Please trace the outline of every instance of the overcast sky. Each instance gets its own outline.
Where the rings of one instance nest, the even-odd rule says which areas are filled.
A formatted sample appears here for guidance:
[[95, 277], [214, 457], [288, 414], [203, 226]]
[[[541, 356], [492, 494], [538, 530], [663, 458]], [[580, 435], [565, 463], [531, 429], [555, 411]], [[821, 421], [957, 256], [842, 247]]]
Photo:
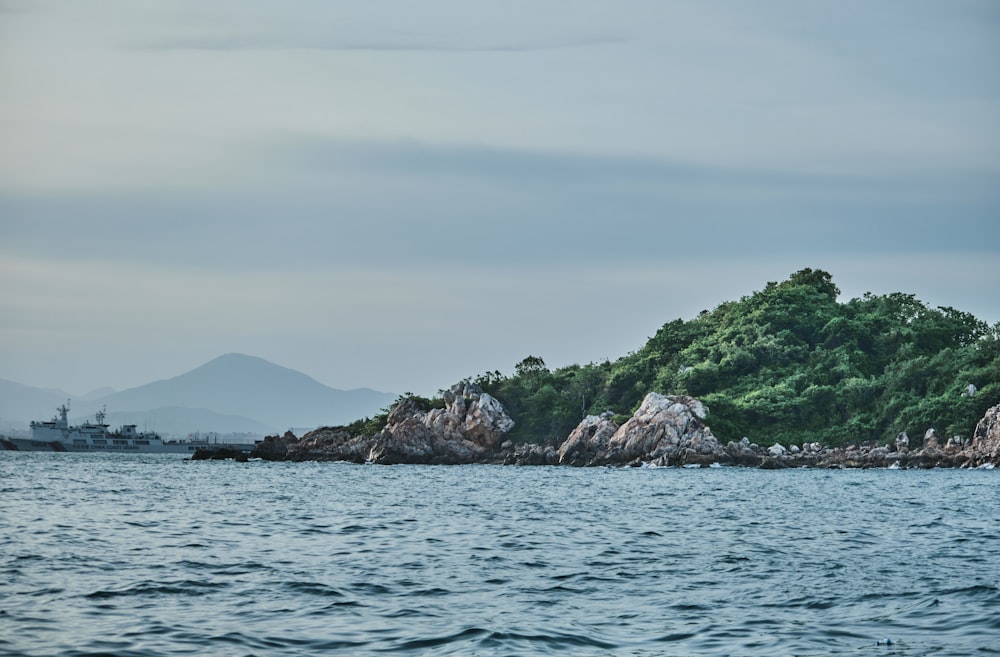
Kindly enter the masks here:
[[484, 370], [509, 372], [529, 353], [553, 366], [612, 359], [638, 348], [663, 324], [753, 292], [806, 266], [828, 270], [847, 297], [900, 291], [1000, 322], [1000, 4], [993, 0], [845, 0], [834, 2], [711, 0], [460, 0], [272, 1], [0, 0], [0, 378], [80, 394], [104, 385], [121, 389], [177, 375], [226, 352], [246, 352], [304, 372], [330, 386], [428, 394]]

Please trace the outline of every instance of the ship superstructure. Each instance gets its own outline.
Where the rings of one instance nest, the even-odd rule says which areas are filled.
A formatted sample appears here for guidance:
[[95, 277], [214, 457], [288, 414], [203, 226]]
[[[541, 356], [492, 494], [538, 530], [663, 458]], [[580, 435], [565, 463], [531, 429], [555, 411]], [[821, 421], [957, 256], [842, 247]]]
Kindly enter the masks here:
[[95, 421], [71, 426], [68, 419], [69, 407], [68, 401], [57, 409], [57, 415], [48, 421], [34, 421], [30, 422], [31, 438], [2, 438], [0, 444], [4, 449], [18, 451], [95, 452], [172, 453], [192, 453], [200, 448], [231, 447], [248, 452], [254, 447], [249, 444], [234, 443], [230, 444], [209, 443], [208, 439], [170, 440], [165, 442], [156, 432], [138, 432], [135, 424], [126, 424], [111, 432], [106, 421], [106, 410], [102, 409], [95, 414]]

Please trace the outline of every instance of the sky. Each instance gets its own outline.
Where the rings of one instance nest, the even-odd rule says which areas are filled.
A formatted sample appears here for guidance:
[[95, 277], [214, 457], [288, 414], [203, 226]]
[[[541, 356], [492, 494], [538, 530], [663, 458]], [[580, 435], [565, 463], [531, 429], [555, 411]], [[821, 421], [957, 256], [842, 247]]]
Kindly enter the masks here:
[[484, 371], [510, 372], [526, 355], [540, 356], [552, 367], [614, 359], [638, 348], [664, 323], [752, 293], [805, 267], [828, 270], [846, 298], [899, 291], [997, 323], [1000, 318], [1000, 7], [994, 0], [845, 0], [838, 2], [711, 0], [368, 0], [359, 3], [333, 0], [0, 0], [0, 378], [80, 394], [106, 386], [122, 389], [178, 375], [227, 352], [248, 353], [303, 372], [332, 387], [429, 394]]

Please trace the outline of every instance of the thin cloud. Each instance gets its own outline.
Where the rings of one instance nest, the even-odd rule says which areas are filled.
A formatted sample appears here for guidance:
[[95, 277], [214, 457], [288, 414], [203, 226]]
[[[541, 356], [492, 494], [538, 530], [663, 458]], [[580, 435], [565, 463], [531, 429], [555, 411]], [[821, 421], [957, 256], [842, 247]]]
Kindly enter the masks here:
[[653, 156], [508, 148], [481, 145], [429, 143], [411, 139], [371, 140], [303, 136], [271, 141], [262, 149], [261, 158], [274, 164], [369, 172], [380, 175], [400, 175], [422, 177], [443, 175], [540, 185], [607, 183], [627, 184], [631, 188], [649, 184], [682, 186], [686, 189], [725, 187], [728, 191], [783, 190], [793, 195], [808, 195], [849, 192], [870, 197], [900, 196], [915, 198], [952, 192], [963, 197], [997, 197], [991, 172], [934, 170], [932, 162], [924, 173], [883, 171], [877, 175], [803, 171], [714, 165]]
[[206, 36], [200, 37], [177, 38], [125, 46], [131, 49], [142, 50], [231, 51], [287, 51], [292, 50], [350, 52], [453, 52], [511, 53], [563, 50], [618, 44], [628, 41], [624, 37], [598, 36], [575, 39], [486, 41], [468, 40], [445, 37], [404, 37], [366, 40], [310, 39], [293, 39], [265, 36]]

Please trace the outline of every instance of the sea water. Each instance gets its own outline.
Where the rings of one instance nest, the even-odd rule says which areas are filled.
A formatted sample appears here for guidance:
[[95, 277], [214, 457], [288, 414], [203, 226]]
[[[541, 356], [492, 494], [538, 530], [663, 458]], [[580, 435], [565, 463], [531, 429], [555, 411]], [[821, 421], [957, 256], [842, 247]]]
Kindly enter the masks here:
[[366, 466], [336, 463], [194, 462], [174, 455], [0, 454], [0, 655], [172, 656], [177, 655], [630, 655], [1000, 655], [1000, 471], [955, 471], [562, 468], [481, 466]]

